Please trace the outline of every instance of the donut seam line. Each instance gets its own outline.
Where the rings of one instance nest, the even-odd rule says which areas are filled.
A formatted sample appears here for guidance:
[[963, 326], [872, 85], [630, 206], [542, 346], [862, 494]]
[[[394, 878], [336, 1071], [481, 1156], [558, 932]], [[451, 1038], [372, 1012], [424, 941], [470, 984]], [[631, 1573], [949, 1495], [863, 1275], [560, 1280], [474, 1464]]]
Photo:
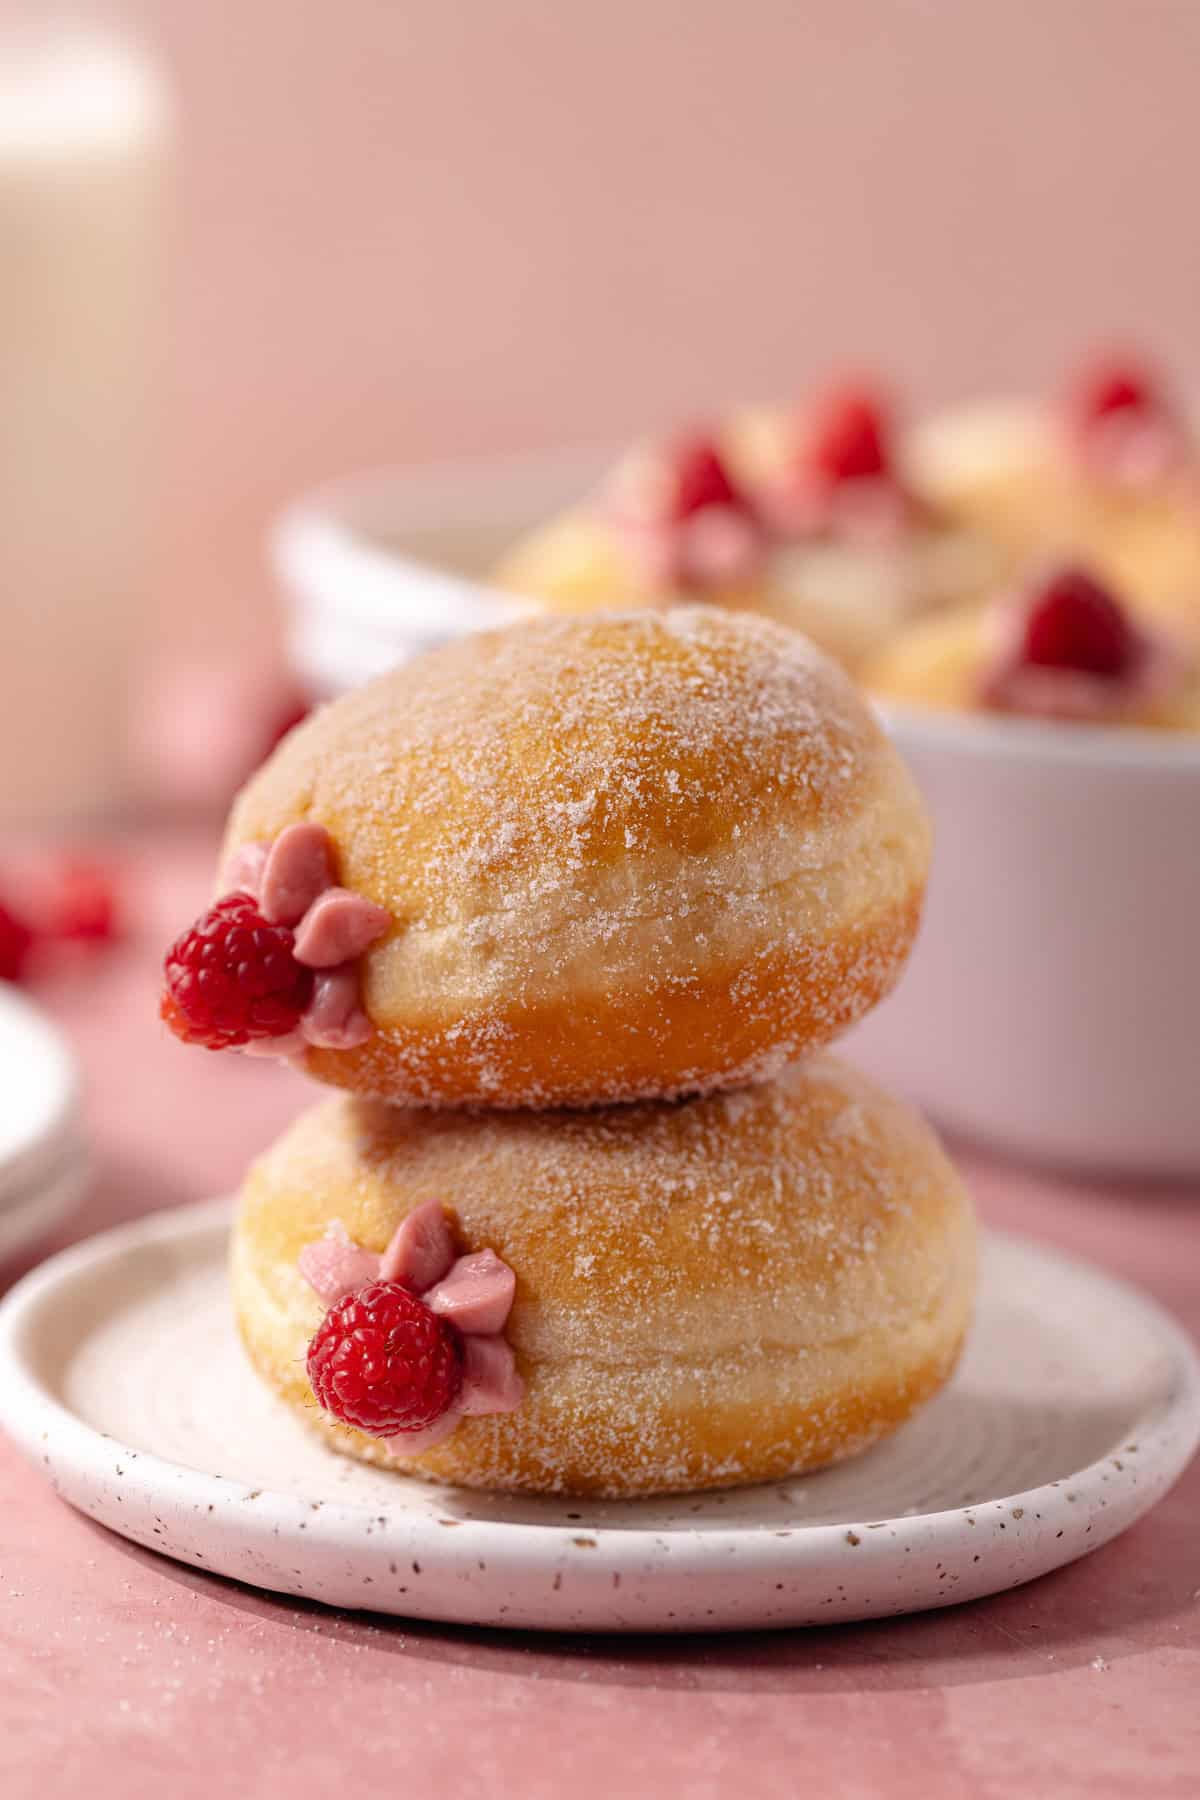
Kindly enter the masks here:
[[[647, 913], [604, 911], [593, 907], [546, 926], [538, 935], [538, 945], [543, 948], [584, 925], [591, 927], [586, 941], [590, 943], [617, 935], [632, 925], [654, 926], [678, 922], [689, 915], [674, 911]], [[431, 926], [418, 921], [403, 923], [383, 944], [392, 943], [403, 937], [419, 937], [436, 952], [438, 937], [451, 942], [466, 929], [483, 930], [493, 922], [520, 916], [525, 909], [514, 907], [493, 910], [468, 919]], [[804, 877], [818, 880], [829, 875], [830, 865], [796, 871], [752, 890], [704, 890], [688, 902], [690, 911], [698, 908], [702, 902], [724, 907], [732, 901], [769, 901]], [[868, 926], [902, 908], [910, 896], [910, 889], [875, 897], [873, 904], [857, 913], [848, 923], [853, 927]], [[785, 928], [798, 933], [815, 951], [833, 947], [846, 928], [847, 922], [820, 933], [808, 926]], [[788, 937], [782, 936], [756, 955], [757, 960], [787, 946]], [[386, 1035], [391, 1026], [377, 1022], [377, 1029]], [[684, 979], [700, 981], [700, 970]], [[638, 992], [646, 991], [642, 982]]]
[[949, 1310], [944, 1293], [931, 1307], [891, 1322], [874, 1320], [855, 1331], [799, 1345], [777, 1340], [740, 1340], [726, 1349], [702, 1356], [667, 1350], [658, 1345], [655, 1361], [650, 1364], [644, 1356], [625, 1359], [597, 1358], [578, 1351], [556, 1354], [531, 1354], [515, 1343], [514, 1347], [528, 1372], [559, 1373], [578, 1366], [593, 1374], [631, 1374], [661, 1375], [664, 1367], [692, 1374], [725, 1374], [730, 1360], [758, 1361], [762, 1359], [798, 1361], [861, 1348], [874, 1336], [893, 1340], [899, 1333], [907, 1336], [939, 1323]]

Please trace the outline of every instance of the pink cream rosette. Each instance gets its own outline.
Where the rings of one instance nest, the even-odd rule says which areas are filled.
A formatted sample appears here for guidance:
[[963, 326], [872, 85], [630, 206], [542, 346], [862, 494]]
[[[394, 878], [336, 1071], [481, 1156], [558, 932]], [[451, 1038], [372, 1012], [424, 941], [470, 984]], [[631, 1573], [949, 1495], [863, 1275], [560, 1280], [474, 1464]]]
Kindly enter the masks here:
[[287, 827], [271, 844], [250, 843], [235, 851], [225, 869], [224, 890], [251, 894], [266, 920], [293, 930], [295, 960], [314, 971], [313, 992], [296, 1029], [285, 1036], [254, 1041], [244, 1047], [247, 1054], [285, 1058], [301, 1053], [309, 1046], [337, 1049], [354, 1048], [371, 1038], [373, 1026], [360, 1005], [357, 958], [390, 928], [391, 916], [384, 908], [335, 883], [335, 849], [329, 833], [318, 824], [306, 822]]
[[438, 1201], [430, 1199], [401, 1221], [381, 1257], [355, 1244], [339, 1221], [330, 1225], [322, 1238], [305, 1246], [299, 1257], [299, 1271], [328, 1309], [372, 1281], [396, 1282], [455, 1327], [463, 1342], [463, 1381], [455, 1403], [435, 1424], [423, 1430], [387, 1437], [388, 1449], [401, 1456], [417, 1455], [450, 1437], [462, 1417], [511, 1412], [520, 1405], [525, 1392], [512, 1349], [503, 1335], [515, 1293], [515, 1274], [491, 1248], [459, 1255], [447, 1215]]

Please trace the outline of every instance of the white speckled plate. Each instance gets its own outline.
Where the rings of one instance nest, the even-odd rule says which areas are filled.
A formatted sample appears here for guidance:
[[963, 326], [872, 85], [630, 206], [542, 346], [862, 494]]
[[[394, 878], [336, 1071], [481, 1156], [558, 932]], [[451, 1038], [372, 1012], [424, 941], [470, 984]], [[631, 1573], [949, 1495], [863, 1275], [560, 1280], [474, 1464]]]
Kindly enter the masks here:
[[262, 1386], [241, 1357], [229, 1314], [223, 1273], [229, 1214], [224, 1201], [152, 1217], [80, 1245], [27, 1276], [0, 1308], [0, 1421], [71, 1503], [114, 1530], [176, 1559], [278, 1592], [413, 1617], [538, 1628], [663, 1630], [824, 1623], [937, 1607], [1015, 1586], [1100, 1546], [1142, 1515], [1178, 1477], [1200, 1440], [1200, 1361], [1188, 1339], [1153, 1302], [1094, 1270], [1025, 1241], [987, 1237], [979, 1313], [967, 1355], [951, 1387], [887, 1444], [837, 1470], [760, 1488], [639, 1503], [533, 1500], [446, 1489], [358, 1465], [324, 1450]]

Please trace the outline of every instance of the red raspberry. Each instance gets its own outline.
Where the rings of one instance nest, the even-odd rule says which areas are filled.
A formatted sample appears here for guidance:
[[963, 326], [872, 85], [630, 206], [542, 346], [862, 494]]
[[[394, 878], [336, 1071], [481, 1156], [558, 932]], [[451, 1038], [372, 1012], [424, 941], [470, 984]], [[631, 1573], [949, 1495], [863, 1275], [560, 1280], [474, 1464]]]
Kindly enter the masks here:
[[55, 872], [48, 896], [49, 923], [47, 934], [63, 940], [94, 943], [110, 942], [120, 935], [116, 887], [111, 874], [99, 864], [82, 858], [65, 858]]
[[808, 455], [812, 468], [832, 485], [863, 478], [886, 479], [891, 473], [887, 420], [881, 398], [865, 387], [847, 384], [826, 392], [813, 409]]
[[427, 1429], [446, 1413], [460, 1393], [463, 1370], [462, 1344], [455, 1328], [396, 1282], [377, 1281], [349, 1295], [331, 1308], [307, 1348], [307, 1373], [319, 1406], [339, 1419], [378, 1438]]
[[1118, 413], [1133, 412], [1149, 415], [1165, 414], [1166, 408], [1157, 382], [1151, 372], [1133, 362], [1114, 358], [1094, 360], [1074, 377], [1066, 397], [1066, 410], [1070, 421], [1077, 430], [1086, 431], [1100, 421]]
[[34, 941], [34, 934], [24, 921], [0, 901], [0, 979], [14, 982], [21, 978]]
[[740, 511], [747, 510], [747, 502], [734, 486], [716, 446], [706, 437], [696, 436], [678, 439], [666, 452], [672, 476], [672, 484], [668, 515], [671, 523], [680, 523], [707, 508], [720, 507]]
[[1109, 592], [1084, 569], [1068, 565], [1053, 572], [1032, 589], [1027, 599], [1020, 650], [1020, 661], [1035, 666], [1075, 670], [1114, 679], [1125, 673], [1138, 654], [1139, 639], [1124, 610]]
[[264, 919], [250, 895], [237, 893], [221, 899], [172, 945], [165, 960], [166, 983], [160, 1009], [162, 1018], [182, 1041], [214, 1049], [236, 1047], [254, 1040], [288, 1035], [296, 1026], [312, 992], [313, 972], [294, 961], [292, 930]]

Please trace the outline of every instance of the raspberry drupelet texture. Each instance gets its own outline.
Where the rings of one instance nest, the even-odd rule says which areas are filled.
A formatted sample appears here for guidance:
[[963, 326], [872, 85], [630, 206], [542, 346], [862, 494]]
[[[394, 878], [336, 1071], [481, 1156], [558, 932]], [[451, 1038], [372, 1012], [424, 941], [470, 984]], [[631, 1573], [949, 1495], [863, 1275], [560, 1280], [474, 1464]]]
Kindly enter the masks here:
[[313, 973], [294, 959], [292, 930], [266, 920], [249, 894], [236, 893], [220, 899], [169, 949], [165, 962], [165, 986], [160, 1009], [162, 1018], [182, 1041], [216, 1050], [239, 1047], [255, 1040], [282, 1037], [295, 1029], [312, 992]]
[[438, 1421], [457, 1400], [463, 1381], [463, 1352], [456, 1328], [397, 1283], [378, 1280], [352, 1293], [332, 1307], [308, 1345], [307, 1373], [319, 1406], [342, 1421], [380, 1438], [427, 1429]]

